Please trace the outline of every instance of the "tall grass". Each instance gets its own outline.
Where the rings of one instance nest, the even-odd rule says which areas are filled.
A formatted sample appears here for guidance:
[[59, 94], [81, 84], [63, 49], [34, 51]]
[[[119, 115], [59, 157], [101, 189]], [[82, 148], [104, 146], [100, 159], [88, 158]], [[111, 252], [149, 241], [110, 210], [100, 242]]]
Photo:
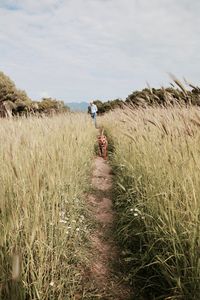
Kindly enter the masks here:
[[1, 238], [0, 243], [1, 248], [0, 257], [0, 299], [75, 299], [76, 294], [80, 292], [80, 286], [82, 278], [82, 265], [87, 258], [86, 251], [86, 240], [88, 233], [87, 209], [84, 202], [83, 194], [88, 185], [88, 174], [91, 167], [91, 159], [93, 154], [95, 130], [86, 116], [79, 114], [39, 119], [35, 118], [12, 120], [0, 120], [0, 180], [1, 184], [0, 205]]
[[142, 290], [148, 293], [149, 299], [199, 299], [200, 291], [200, 156], [200, 109], [194, 108], [153, 108], [133, 110], [129, 109], [109, 114], [104, 120], [109, 134], [114, 142], [114, 152], [112, 160], [115, 176], [115, 206], [118, 213], [117, 236], [123, 247], [124, 262], [126, 266], [128, 279], [134, 284], [140, 285]]

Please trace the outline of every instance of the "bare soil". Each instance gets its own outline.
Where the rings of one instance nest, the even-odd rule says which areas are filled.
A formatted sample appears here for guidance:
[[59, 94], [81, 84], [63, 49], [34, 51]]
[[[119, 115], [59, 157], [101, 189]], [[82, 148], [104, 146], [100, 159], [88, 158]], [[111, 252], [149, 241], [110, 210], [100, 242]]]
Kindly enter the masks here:
[[96, 292], [91, 299], [112, 300], [122, 300], [135, 299], [131, 295], [131, 290], [123, 280], [123, 277], [120, 271], [120, 261], [119, 250], [113, 238], [113, 226], [115, 215], [113, 210], [111, 197], [112, 181], [112, 170], [107, 161], [100, 157], [95, 157], [91, 183], [93, 192], [88, 197], [88, 204], [91, 212], [98, 224], [96, 229], [91, 236], [92, 252], [92, 259], [87, 280], [93, 283], [96, 290]]

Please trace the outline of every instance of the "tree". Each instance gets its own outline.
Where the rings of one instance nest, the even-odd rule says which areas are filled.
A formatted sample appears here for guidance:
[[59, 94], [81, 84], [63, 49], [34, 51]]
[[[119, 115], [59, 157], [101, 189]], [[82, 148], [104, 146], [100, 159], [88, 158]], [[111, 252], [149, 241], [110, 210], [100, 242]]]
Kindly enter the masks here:
[[64, 103], [63, 101], [59, 101], [55, 99], [49, 98], [43, 98], [41, 102], [33, 101], [27, 96], [26, 92], [21, 90], [17, 89], [14, 82], [7, 76], [2, 72], [0, 72], [0, 116], [5, 117], [15, 115], [27, 115], [33, 113], [43, 113], [48, 114], [64, 112], [71, 110]]
[[26, 92], [21, 90], [17, 89], [13, 81], [7, 76], [2, 72], [0, 72], [0, 102], [4, 101], [19, 102], [17, 103], [22, 102], [28, 104], [32, 103], [31, 102], [31, 99], [27, 96]]
[[43, 98], [42, 101], [38, 102], [38, 111], [41, 112], [48, 114], [64, 112], [70, 111], [69, 107], [66, 105], [65, 105], [64, 101], [60, 101], [60, 100], [53, 99], [49, 97], [50, 98]]

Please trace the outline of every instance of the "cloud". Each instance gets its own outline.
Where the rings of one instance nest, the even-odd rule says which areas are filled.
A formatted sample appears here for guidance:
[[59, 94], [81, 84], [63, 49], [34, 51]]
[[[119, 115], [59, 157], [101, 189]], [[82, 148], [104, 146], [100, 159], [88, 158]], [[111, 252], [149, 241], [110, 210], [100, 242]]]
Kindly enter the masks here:
[[31, 14], [34, 14], [40, 12], [40, 13], [43, 12], [52, 11], [52, 10], [57, 8], [62, 2], [61, 0], [42, 0], [38, 1], [30, 0], [1, 0], [0, 6], [9, 10], [23, 10]]
[[84, 0], [43, 0], [39, 1], [29, 0], [0, 0], [0, 58], [0, 69], [7, 73], [16, 83], [19, 87], [25, 89], [31, 97], [36, 99], [41, 97], [41, 91], [47, 90], [50, 96], [68, 101], [79, 100], [86, 100], [90, 98], [112, 99], [118, 97], [125, 98], [132, 90], [144, 87], [146, 81], [157, 86], [169, 83], [167, 72], [171, 72], [180, 77], [184, 76], [197, 84], [199, 80], [199, 71], [196, 63], [199, 58], [200, 38], [199, 40], [200, 23], [198, 15], [200, 4], [197, 0], [180, 0]]

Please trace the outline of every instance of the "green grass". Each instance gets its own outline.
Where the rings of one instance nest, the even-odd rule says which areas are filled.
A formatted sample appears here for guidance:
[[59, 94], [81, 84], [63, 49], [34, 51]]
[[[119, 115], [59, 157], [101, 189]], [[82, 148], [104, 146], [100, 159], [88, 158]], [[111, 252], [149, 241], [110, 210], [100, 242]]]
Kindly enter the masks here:
[[200, 126], [200, 112], [198, 108], [153, 108], [133, 110], [129, 109], [111, 113], [104, 118], [106, 129], [113, 141], [115, 150], [112, 156], [112, 163], [115, 176], [115, 208], [118, 214], [116, 235], [123, 248], [123, 256], [127, 279], [135, 286], [141, 286], [140, 293], [148, 294], [151, 299], [199, 299], [200, 289], [200, 188]]
[[7, 120], [0, 120], [0, 180], [1, 184], [0, 203], [1, 246], [0, 263], [0, 299], [74, 299], [77, 293], [81, 295], [84, 293], [82, 285], [83, 269], [87, 262], [88, 255], [87, 250], [87, 240], [91, 224], [88, 218], [87, 206], [85, 204], [84, 193], [88, 187], [88, 180], [91, 167], [91, 163], [94, 153], [94, 145], [96, 132], [87, 116], [81, 114], [69, 115], [50, 118], [35, 118]]

